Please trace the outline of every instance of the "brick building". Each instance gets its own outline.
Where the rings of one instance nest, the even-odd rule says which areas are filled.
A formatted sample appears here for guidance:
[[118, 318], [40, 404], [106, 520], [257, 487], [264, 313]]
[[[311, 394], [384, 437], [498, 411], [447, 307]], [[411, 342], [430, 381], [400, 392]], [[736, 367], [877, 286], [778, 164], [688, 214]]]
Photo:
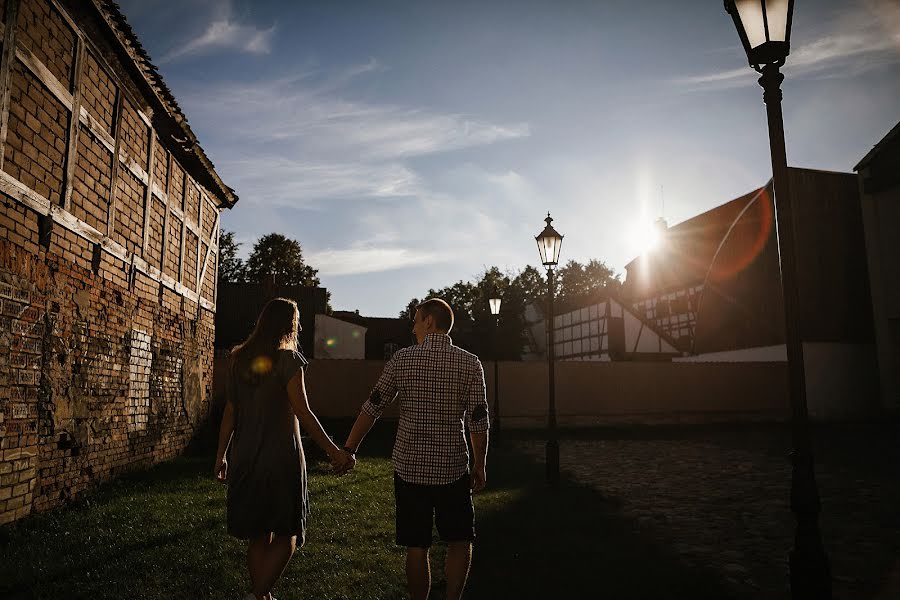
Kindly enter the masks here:
[[208, 411], [211, 382], [220, 211], [235, 204], [237, 196], [220, 179], [192, 133], [180, 109], [114, 2], [107, 0], [0, 0], [0, 340], [0, 525], [61, 504], [92, 485], [127, 471], [168, 459], [181, 452]]

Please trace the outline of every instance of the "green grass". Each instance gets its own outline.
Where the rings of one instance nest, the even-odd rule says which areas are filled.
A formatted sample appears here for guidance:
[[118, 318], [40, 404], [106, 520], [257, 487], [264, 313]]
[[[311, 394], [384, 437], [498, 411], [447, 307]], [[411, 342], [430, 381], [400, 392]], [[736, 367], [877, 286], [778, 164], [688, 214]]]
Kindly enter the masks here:
[[[225, 489], [211, 477], [212, 454], [203, 449], [139, 474], [129, 475], [105, 485], [65, 508], [32, 517], [0, 530], [0, 598], [242, 598], [248, 591], [244, 543], [229, 537], [225, 530]], [[566, 482], [555, 490], [542, 484], [543, 466], [502, 447], [491, 451], [488, 490], [476, 497], [477, 541], [467, 597], [484, 599], [567, 597], [614, 598], [736, 598], [712, 573], [690, 570], [618, 512], [616, 503], [589, 489]], [[307, 545], [297, 553], [274, 591], [279, 599], [388, 599], [405, 597], [402, 550], [394, 546], [391, 468], [385, 452], [386, 444], [375, 441], [367, 446], [382, 456], [362, 458], [355, 473], [338, 480], [316, 463], [310, 467], [311, 517]], [[434, 547], [434, 598], [443, 598], [442, 545]]]

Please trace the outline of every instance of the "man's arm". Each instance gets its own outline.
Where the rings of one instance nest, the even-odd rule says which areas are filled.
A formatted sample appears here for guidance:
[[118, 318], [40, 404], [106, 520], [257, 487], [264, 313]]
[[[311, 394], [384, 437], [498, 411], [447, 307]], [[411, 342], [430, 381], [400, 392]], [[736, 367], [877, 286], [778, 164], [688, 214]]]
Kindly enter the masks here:
[[467, 422], [469, 427], [473, 453], [472, 489], [477, 492], [482, 490], [486, 483], [486, 461], [488, 442], [489, 418], [484, 379], [483, 367], [477, 359], [467, 394], [466, 400]]
[[486, 482], [486, 460], [489, 436], [488, 432], [478, 433], [470, 431], [470, 436], [474, 457], [474, 463], [471, 483], [473, 491], [478, 492], [485, 488]]
[[397, 397], [397, 390], [394, 378], [395, 356], [386, 365], [369, 397], [364, 403], [345, 443], [345, 447], [355, 453], [364, 438], [384, 411]]
[[374, 425], [376, 418], [366, 413], [361, 411], [358, 416], [345, 443], [345, 447], [355, 453], [364, 438]]

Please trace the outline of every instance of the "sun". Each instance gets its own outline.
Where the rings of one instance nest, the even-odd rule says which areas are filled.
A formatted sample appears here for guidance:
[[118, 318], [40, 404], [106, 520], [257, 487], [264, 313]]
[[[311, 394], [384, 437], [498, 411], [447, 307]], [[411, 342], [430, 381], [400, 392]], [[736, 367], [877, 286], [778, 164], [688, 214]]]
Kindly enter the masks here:
[[649, 254], [658, 248], [661, 241], [661, 237], [659, 229], [652, 224], [647, 222], [636, 225], [633, 230], [631, 237], [634, 245], [640, 254]]

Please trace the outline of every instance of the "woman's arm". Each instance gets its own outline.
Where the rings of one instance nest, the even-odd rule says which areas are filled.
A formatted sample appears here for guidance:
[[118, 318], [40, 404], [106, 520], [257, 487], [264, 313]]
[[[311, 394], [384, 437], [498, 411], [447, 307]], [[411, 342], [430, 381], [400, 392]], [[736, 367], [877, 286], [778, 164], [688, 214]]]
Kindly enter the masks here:
[[214, 471], [217, 479], [224, 482], [227, 477], [227, 468], [226, 453], [232, 437], [234, 429], [234, 406], [232, 402], [226, 402], [220, 427], [218, 447]]
[[355, 463], [352, 455], [335, 445], [324, 430], [315, 414], [311, 410], [308, 403], [308, 399], [305, 387], [304, 369], [299, 369], [289, 382], [287, 387], [289, 399], [294, 413], [305, 431], [328, 455], [337, 472], [343, 473], [352, 468], [351, 461]]

